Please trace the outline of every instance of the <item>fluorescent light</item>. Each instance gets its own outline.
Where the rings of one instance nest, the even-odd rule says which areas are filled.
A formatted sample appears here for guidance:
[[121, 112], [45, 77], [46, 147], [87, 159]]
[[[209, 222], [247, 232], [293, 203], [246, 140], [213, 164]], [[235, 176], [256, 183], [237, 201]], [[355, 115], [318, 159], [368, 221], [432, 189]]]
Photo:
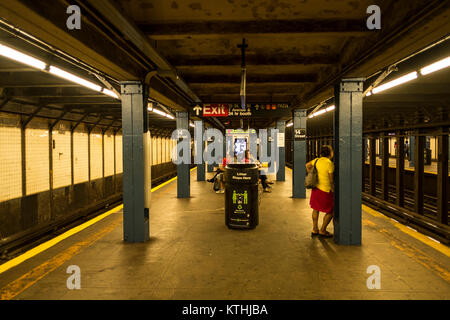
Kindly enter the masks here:
[[293, 122], [291, 122], [287, 124], [286, 127], [290, 127], [293, 126]]
[[116, 99], [119, 99], [119, 96], [113, 91], [109, 90], [105, 88], [104, 88], [102, 92], [107, 95], [112, 97]]
[[166, 117], [173, 120], [174, 119], [175, 119], [172, 115], [168, 114], [166, 114]]
[[318, 111], [315, 113], [315, 116], [317, 116], [326, 112], [326, 109], [322, 109]]
[[196, 126], [192, 123], [189, 123], [189, 126], [194, 128]]
[[46, 66], [46, 63], [16, 50], [6, 46], [0, 44], [0, 55], [1, 55], [5, 57], [16, 61], [30, 66], [39, 69], [44, 70]]
[[148, 103], [148, 111], [153, 111], [153, 104], [152, 103]]
[[78, 84], [91, 89], [95, 91], [101, 92], [102, 88], [100, 86], [93, 83], [84, 79], [60, 69], [54, 66], [51, 66], [49, 72], [55, 75], [60, 77]]
[[160, 114], [158, 115], [166, 116], [166, 113], [157, 109], [156, 109], [151, 110], [155, 113]]
[[450, 66], [450, 57], [446, 57], [448, 58], [443, 59], [425, 67], [419, 70], [422, 75], [426, 75], [428, 74], [436, 71]]
[[311, 114], [310, 113], [309, 118], [311, 118], [315, 117], [315, 114]]
[[326, 112], [328, 112], [334, 110], [335, 110], [335, 105], [332, 105], [326, 108]]
[[372, 94], [372, 92], [370, 91], [368, 91], [365, 96], [371, 96]]
[[415, 71], [406, 75], [386, 83], [373, 89], [372, 92], [374, 94], [378, 93], [391, 88], [407, 82], [417, 78], [417, 72]]

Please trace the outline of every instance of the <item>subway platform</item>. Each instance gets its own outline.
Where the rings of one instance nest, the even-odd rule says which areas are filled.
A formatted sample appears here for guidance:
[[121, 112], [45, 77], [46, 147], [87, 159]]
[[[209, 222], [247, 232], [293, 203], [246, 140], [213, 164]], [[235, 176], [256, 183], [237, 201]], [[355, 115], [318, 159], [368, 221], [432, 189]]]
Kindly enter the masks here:
[[[191, 199], [176, 199], [176, 182], [169, 183], [153, 192], [150, 225], [150, 242], [129, 244], [122, 241], [122, 210], [117, 209], [99, 221], [63, 240], [12, 268], [0, 273], [0, 299], [187, 299], [191, 300], [242, 299], [262, 300], [269, 299], [433, 299], [450, 299], [450, 251], [448, 247], [414, 231], [368, 208], [362, 207], [362, 246], [343, 246], [335, 244], [333, 239], [311, 238], [311, 212], [308, 199], [291, 199], [291, 171], [286, 168], [286, 182], [274, 182], [272, 193], [264, 193], [260, 207], [260, 221], [256, 229], [247, 231], [229, 230], [224, 221], [224, 194], [214, 194], [211, 183], [195, 181], [195, 171], [191, 173]], [[79, 266], [81, 274], [81, 289], [70, 290], [67, 286], [68, 266]], [[380, 288], [368, 289], [367, 281], [371, 274], [366, 272], [369, 266], [378, 266], [380, 271]]]

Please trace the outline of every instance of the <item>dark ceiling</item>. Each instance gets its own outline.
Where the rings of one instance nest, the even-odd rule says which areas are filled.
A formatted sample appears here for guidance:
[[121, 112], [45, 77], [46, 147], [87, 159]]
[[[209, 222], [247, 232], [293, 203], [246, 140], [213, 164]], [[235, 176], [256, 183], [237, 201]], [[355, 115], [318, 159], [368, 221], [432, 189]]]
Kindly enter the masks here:
[[[57, 49], [62, 51], [102, 74], [118, 89], [119, 81], [144, 79], [150, 71], [157, 72], [150, 82], [150, 96], [173, 110], [186, 110], [197, 102], [239, 103], [240, 69], [241, 59], [239, 45], [244, 37], [249, 45], [246, 52], [247, 72], [247, 103], [289, 103], [292, 108], [309, 108], [333, 96], [333, 84], [343, 77], [367, 77], [448, 34], [450, 27], [450, 1], [431, 0], [377, 1], [280, 0], [261, 1], [251, 0], [212, 1], [208, 0], [82, 0], [76, 1], [58, 0], [46, 1], [24, 0], [8, 0], [0, 3], [0, 17]], [[30, 71], [1, 59], [0, 64], [1, 76], [0, 87], [15, 99], [38, 105], [47, 105], [73, 112], [100, 114], [107, 119], [116, 119], [120, 125], [120, 102], [61, 81], [48, 75]], [[429, 91], [421, 92], [412, 88], [414, 95], [395, 90], [365, 99], [365, 125], [371, 126], [371, 113], [375, 122], [380, 119], [377, 108], [391, 108], [385, 118], [397, 117], [396, 112], [411, 112], [401, 104], [417, 108], [424, 108], [424, 102], [447, 102], [445, 79], [436, 79], [419, 87], [429, 86]], [[69, 4], [78, 4], [82, 9], [82, 29], [67, 31], [65, 10]], [[374, 3], [380, 6], [382, 14], [382, 30], [368, 30], [366, 26], [366, 8]], [[273, 125], [278, 118], [253, 119], [244, 121], [244, 126], [265, 127]], [[175, 121], [151, 115], [152, 126], [174, 128]], [[0, 40], [20, 47], [15, 35], [0, 34]], [[240, 119], [221, 119], [225, 125], [233, 127], [240, 126]], [[55, 59], [51, 53], [45, 53], [48, 58]], [[210, 125], [218, 124], [210, 119]]]

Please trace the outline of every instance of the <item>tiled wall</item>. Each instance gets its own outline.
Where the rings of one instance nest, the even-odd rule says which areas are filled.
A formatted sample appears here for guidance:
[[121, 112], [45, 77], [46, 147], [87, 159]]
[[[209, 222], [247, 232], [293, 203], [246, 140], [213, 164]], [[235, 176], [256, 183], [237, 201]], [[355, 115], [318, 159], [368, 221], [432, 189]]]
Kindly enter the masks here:
[[[22, 159], [22, 131], [20, 125], [20, 117], [6, 114], [0, 112], [0, 202], [6, 201], [47, 191], [50, 189], [50, 153], [52, 157], [52, 182], [54, 190], [72, 185], [72, 175], [74, 184], [79, 184], [89, 181], [89, 164], [90, 168], [91, 180], [112, 176], [123, 172], [123, 156], [122, 135], [120, 131], [115, 135], [111, 129], [102, 136], [102, 129], [96, 128], [88, 135], [88, 129], [84, 124], [80, 124], [71, 135], [71, 123], [66, 121], [59, 122], [53, 129], [50, 138], [49, 133], [49, 120], [38, 118], [32, 120], [24, 131], [25, 147], [25, 186], [26, 194], [23, 194]], [[153, 136], [151, 141], [152, 149], [152, 165], [170, 162], [172, 148], [176, 145], [176, 141], [169, 138]], [[89, 144], [91, 157], [89, 162]], [[73, 160], [73, 173], [72, 170], [72, 158]]]
[[21, 149], [21, 130], [16, 127], [0, 127], [0, 202], [19, 197], [22, 195], [22, 172]]
[[91, 180], [94, 180], [103, 177], [103, 150], [102, 152], [103, 145], [102, 138], [102, 134], [100, 129], [91, 132], [90, 139], [90, 146], [91, 154], [90, 152], [91, 159], [90, 163], [91, 175]]
[[54, 189], [70, 185], [71, 183], [71, 145], [71, 140], [69, 128], [69, 124], [62, 124], [56, 128], [52, 132], [52, 137], [53, 143], [52, 147], [53, 155], [53, 187]]
[[37, 129], [29, 128], [25, 130], [25, 152], [26, 174], [26, 195], [38, 193], [49, 189], [49, 134], [48, 129]]
[[84, 182], [89, 180], [88, 171], [88, 133], [81, 128], [77, 128], [73, 134], [73, 150], [74, 154], [73, 158], [74, 174], [74, 184]]
[[114, 175], [114, 138], [112, 130], [109, 131], [104, 134], [104, 163], [105, 177]]
[[117, 133], [115, 138], [116, 148], [116, 173], [122, 173], [123, 171], [123, 158], [122, 156], [123, 152], [122, 139], [122, 135], [118, 133]]

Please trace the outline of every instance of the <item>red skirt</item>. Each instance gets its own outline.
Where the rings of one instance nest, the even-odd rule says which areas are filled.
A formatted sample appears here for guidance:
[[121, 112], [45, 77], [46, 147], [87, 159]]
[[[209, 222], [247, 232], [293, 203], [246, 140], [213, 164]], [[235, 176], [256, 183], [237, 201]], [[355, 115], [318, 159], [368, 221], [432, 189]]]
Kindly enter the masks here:
[[333, 212], [334, 208], [334, 193], [331, 191], [328, 193], [321, 190], [317, 188], [313, 188], [311, 192], [310, 203], [311, 208], [320, 212], [331, 213]]

